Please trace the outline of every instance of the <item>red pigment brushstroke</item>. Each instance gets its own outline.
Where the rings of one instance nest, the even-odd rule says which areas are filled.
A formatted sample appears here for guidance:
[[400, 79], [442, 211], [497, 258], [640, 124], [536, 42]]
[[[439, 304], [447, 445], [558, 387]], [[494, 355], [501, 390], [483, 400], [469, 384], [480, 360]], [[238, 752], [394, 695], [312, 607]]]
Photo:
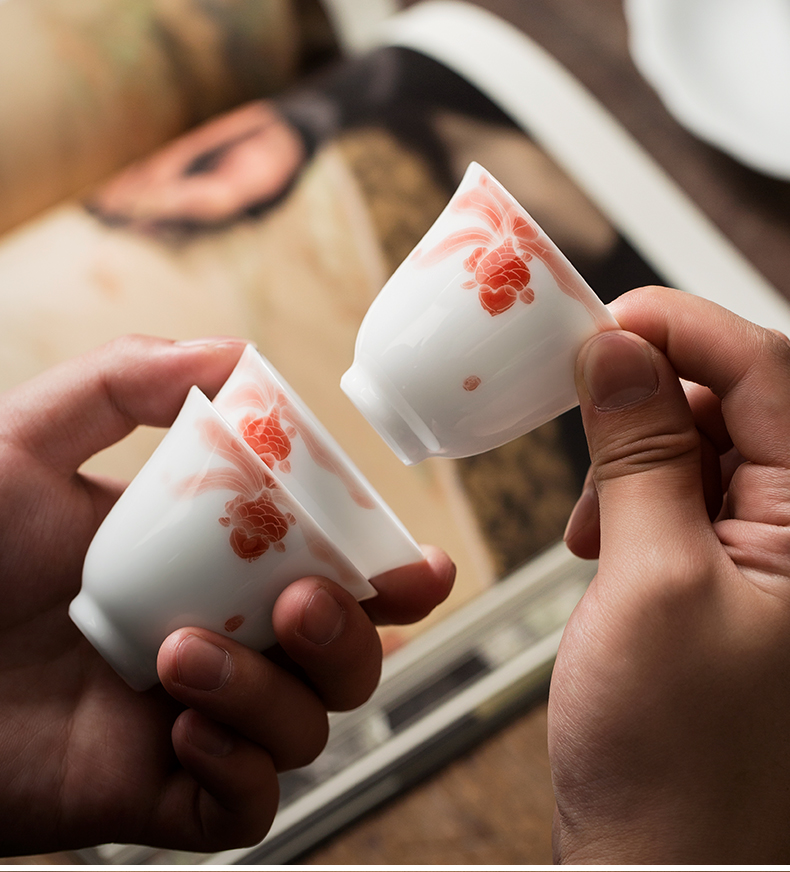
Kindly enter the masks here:
[[278, 485], [266, 466], [249, 456], [243, 445], [215, 419], [197, 421], [198, 432], [205, 444], [230, 463], [230, 466], [210, 469], [184, 479], [176, 488], [180, 496], [189, 498], [211, 490], [229, 490], [238, 494], [225, 504], [225, 514], [218, 519], [220, 524], [230, 529], [230, 545], [237, 556], [251, 562], [263, 555], [270, 547], [281, 552], [285, 550], [284, 539], [290, 526], [297, 522], [292, 512], [282, 510], [276, 503], [277, 498], [288, 500], [278, 492]]
[[454, 200], [452, 207], [455, 212], [470, 212], [478, 216], [486, 226], [469, 227], [452, 233], [426, 253], [417, 248], [411, 257], [416, 266], [435, 264], [453, 253], [473, 245], [477, 246], [463, 264], [465, 270], [473, 274], [473, 278], [461, 285], [465, 288], [476, 288], [481, 305], [492, 317], [506, 312], [519, 301], [528, 304], [534, 301], [534, 291], [529, 285], [531, 277], [528, 262], [534, 257], [545, 265], [562, 292], [581, 303], [594, 319], [598, 327], [610, 326], [588, 302], [587, 291], [575, 271], [532, 220], [523, 214], [500, 186], [483, 172], [476, 185]]
[[285, 473], [290, 472], [290, 464], [287, 459], [292, 449], [292, 441], [297, 437], [301, 438], [314, 462], [340, 479], [352, 499], [361, 507], [371, 509], [375, 507], [375, 502], [358, 484], [339, 459], [323, 445], [313, 428], [279, 387], [260, 378], [260, 373], [250, 370], [250, 381], [239, 386], [226, 400], [228, 406], [240, 408], [249, 407], [257, 410], [259, 414], [245, 416], [239, 424], [241, 435], [269, 467]]
[[227, 620], [224, 625], [224, 629], [228, 632], [235, 632], [243, 624], [245, 620], [244, 616], [240, 615], [235, 615]]

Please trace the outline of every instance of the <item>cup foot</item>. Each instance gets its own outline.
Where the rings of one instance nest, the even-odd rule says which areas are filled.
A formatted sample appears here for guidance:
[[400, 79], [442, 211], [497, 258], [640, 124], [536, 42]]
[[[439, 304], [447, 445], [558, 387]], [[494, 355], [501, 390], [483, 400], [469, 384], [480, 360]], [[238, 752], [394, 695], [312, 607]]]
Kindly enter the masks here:
[[404, 464], [410, 466], [438, 453], [440, 448], [438, 441], [428, 427], [406, 403], [394, 388], [386, 382], [385, 378], [376, 378], [372, 372], [372, 367], [357, 359], [341, 378], [341, 388], [396, 455]]
[[101, 655], [135, 692], [149, 689], [158, 683], [155, 663], [150, 665], [145, 664], [145, 658], [137, 648], [133, 647], [112, 623], [92, 598], [84, 590], [70, 603], [69, 614], [71, 619]]

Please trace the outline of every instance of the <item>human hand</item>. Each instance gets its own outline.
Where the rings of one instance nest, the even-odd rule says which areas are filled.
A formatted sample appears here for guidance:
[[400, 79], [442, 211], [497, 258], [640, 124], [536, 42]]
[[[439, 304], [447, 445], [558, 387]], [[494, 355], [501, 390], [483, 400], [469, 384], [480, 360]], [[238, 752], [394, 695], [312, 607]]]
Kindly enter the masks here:
[[68, 604], [79, 590], [83, 558], [97, 527], [123, 488], [116, 482], [79, 473], [79, 466], [92, 454], [123, 437], [139, 423], [168, 427], [193, 383], [213, 397], [234, 366], [245, 344], [228, 339], [189, 345], [132, 336], [68, 362], [0, 397], [0, 700], [0, 854], [7, 856], [117, 841], [210, 851], [257, 841], [268, 831], [278, 802], [276, 771], [308, 763], [324, 747], [328, 709], [352, 708], [365, 700], [377, 684], [382, 653], [373, 622], [409, 622], [424, 616], [449, 593], [454, 567], [442, 552], [427, 549], [425, 561], [373, 579], [380, 596], [362, 604], [324, 578], [298, 580], [279, 597], [273, 616], [281, 650], [268, 657], [200, 628], [182, 628], [164, 642], [157, 662], [162, 685], [144, 694], [133, 692], [107, 665], [67, 617]]
[[569, 621], [559, 650], [550, 693], [549, 748], [556, 797], [555, 854], [565, 863], [785, 863], [790, 849], [790, 681], [790, 342], [778, 334], [758, 327], [706, 301], [666, 289], [642, 289], [625, 295], [609, 307], [624, 330], [597, 336], [583, 348], [577, 367], [577, 382], [592, 461], [588, 483], [567, 527], [566, 542], [578, 556], [600, 558], [598, 574]]

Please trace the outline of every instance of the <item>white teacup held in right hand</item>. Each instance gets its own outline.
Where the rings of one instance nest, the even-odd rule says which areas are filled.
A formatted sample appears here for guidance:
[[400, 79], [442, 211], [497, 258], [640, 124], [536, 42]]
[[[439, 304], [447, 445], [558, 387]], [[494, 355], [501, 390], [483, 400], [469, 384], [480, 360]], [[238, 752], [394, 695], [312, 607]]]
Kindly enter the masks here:
[[[157, 683], [156, 654], [167, 635], [184, 626], [200, 626], [235, 638], [261, 651], [275, 642], [270, 619], [275, 600], [288, 584], [307, 575], [323, 575], [342, 585], [360, 600], [376, 594], [369, 580], [379, 573], [422, 560], [422, 553], [407, 530], [285, 380], [250, 346], [213, 403], [193, 387], [175, 424], [100, 526], [86, 556], [82, 589], [69, 608], [73, 621], [130, 686], [141, 691]], [[343, 377], [341, 387], [406, 465], [430, 456], [459, 457], [484, 452], [526, 433], [576, 405], [574, 363], [582, 344], [597, 331], [616, 328], [615, 319], [563, 255], [511, 195], [480, 166], [472, 162], [453, 198], [417, 247], [392, 276], [371, 307], [359, 331], [353, 365]]]
[[575, 360], [584, 342], [598, 331], [617, 328], [615, 319], [576, 270], [518, 202], [480, 165], [472, 162], [452, 199], [416, 248], [397, 269], [369, 309], [358, 333], [354, 362], [341, 381], [342, 389], [405, 464], [414, 464], [430, 456], [454, 458], [483, 453], [528, 432], [578, 404], [573, 376]]

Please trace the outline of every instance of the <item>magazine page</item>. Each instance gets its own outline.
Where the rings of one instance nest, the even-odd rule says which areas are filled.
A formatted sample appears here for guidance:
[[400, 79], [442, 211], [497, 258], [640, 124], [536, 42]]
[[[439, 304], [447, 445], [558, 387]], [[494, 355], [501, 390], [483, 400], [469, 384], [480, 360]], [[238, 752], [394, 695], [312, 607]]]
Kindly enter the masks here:
[[0, 204], [0, 233], [97, 181], [205, 119], [244, 100], [279, 91], [337, 48], [335, 39], [320, 3], [296, 3], [291, 0], [233, 0], [229, 2], [181, 0], [3, 0], [0, 4]]
[[[376, 293], [438, 215], [472, 158], [482, 163], [520, 200], [605, 299], [653, 276], [587, 198], [540, 149], [499, 110], [459, 76], [419, 53], [397, 48], [384, 48], [337, 64], [294, 88], [217, 116], [92, 190], [82, 200], [63, 205], [10, 235], [0, 247], [0, 271], [7, 309], [0, 323], [3, 384], [9, 386], [50, 365], [129, 331], [187, 339], [216, 333], [245, 336], [256, 343], [361, 468], [418, 541], [440, 544], [460, 567], [453, 596], [427, 623], [437, 620], [558, 539], [577, 494], [587, 461], [578, 422], [572, 414], [487, 455], [460, 461], [431, 461], [407, 470], [339, 391], [339, 379], [350, 363], [358, 326]], [[90, 463], [91, 470], [131, 477], [145, 460], [160, 435], [146, 431]], [[386, 650], [397, 648], [416, 628], [383, 628]], [[634, 271], [614, 279], [625, 262]]]

